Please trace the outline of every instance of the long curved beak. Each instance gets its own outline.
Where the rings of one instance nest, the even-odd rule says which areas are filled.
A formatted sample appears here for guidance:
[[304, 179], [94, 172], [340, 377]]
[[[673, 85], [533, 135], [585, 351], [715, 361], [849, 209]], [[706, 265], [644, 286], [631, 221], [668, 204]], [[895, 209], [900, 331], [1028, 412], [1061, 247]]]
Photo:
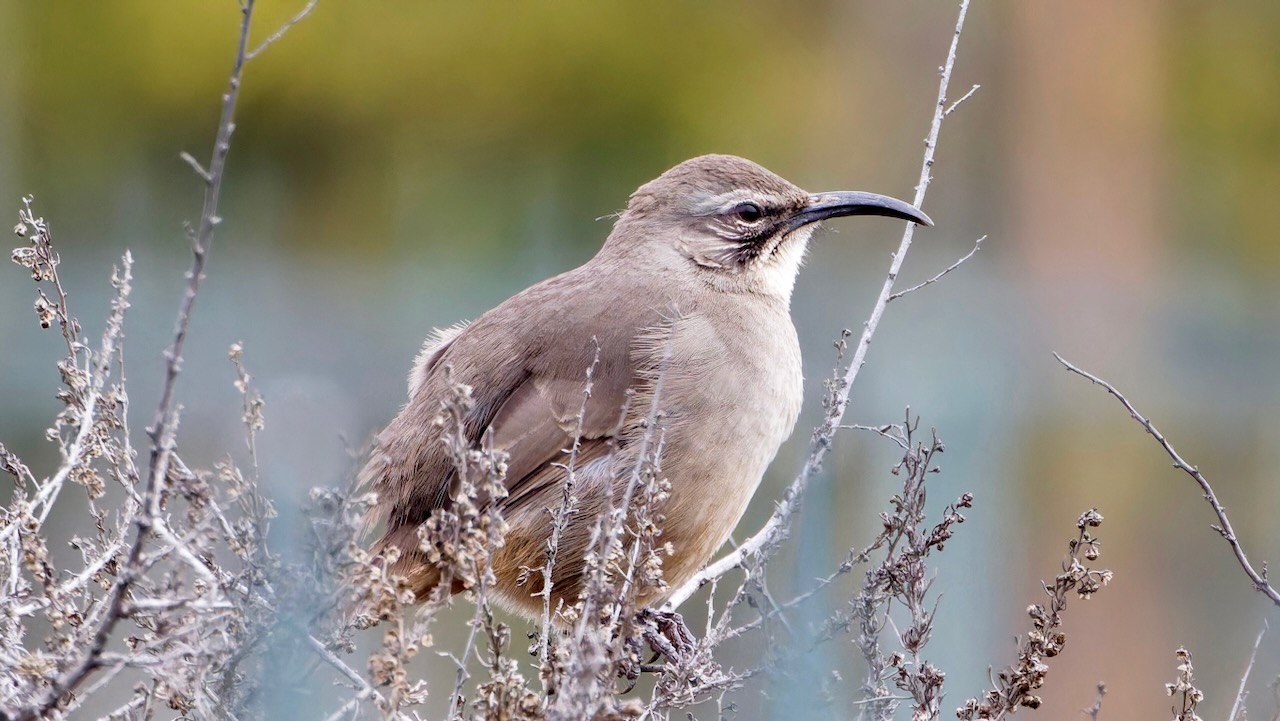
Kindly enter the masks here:
[[809, 204], [792, 216], [788, 223], [788, 232], [809, 224], [836, 217], [859, 215], [871, 215], [891, 217], [914, 222], [921, 225], [932, 226], [933, 222], [927, 215], [917, 208], [903, 201], [879, 194], [856, 191], [835, 191], [815, 194], [811, 196]]

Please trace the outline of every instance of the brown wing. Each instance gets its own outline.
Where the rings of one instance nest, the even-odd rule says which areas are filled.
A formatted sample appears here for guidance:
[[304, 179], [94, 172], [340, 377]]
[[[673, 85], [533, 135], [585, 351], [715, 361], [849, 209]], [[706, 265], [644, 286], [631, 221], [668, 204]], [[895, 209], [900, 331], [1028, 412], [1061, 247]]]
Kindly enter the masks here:
[[[577, 415], [584, 411], [585, 367], [574, 392], [568, 383], [532, 374], [506, 401], [490, 425], [495, 447], [508, 453], [507, 495], [503, 507], [516, 507], [540, 496], [546, 488], [561, 483], [566, 472], [558, 464], [566, 463], [577, 429]], [[584, 464], [609, 453], [615, 430], [621, 422], [621, 400], [625, 393], [625, 387], [621, 393], [604, 393], [618, 396], [619, 406], [611, 416], [605, 409], [594, 409], [583, 416], [583, 427], [577, 463]]]
[[[464, 421], [467, 439], [474, 445], [489, 431], [496, 447], [509, 453], [506, 507], [535, 501], [548, 487], [560, 484], [564, 471], [553, 464], [564, 462], [584, 406], [584, 385], [599, 346], [599, 360], [594, 362], [592, 393], [584, 407], [579, 464], [608, 454], [631, 386], [637, 381], [630, 354], [634, 331], [659, 317], [655, 311], [610, 308], [608, 303], [598, 303], [578, 314], [575, 338], [553, 332], [565, 312], [564, 304], [547, 303], [549, 295], [565, 298], [569, 273], [522, 293], [423, 352], [410, 384], [412, 392], [407, 405], [380, 436], [362, 478], [380, 497], [373, 519], [386, 521], [386, 533], [375, 546], [376, 551], [395, 544], [403, 553], [396, 570], [417, 576], [425, 562], [417, 552], [417, 528], [437, 509], [451, 504], [455, 474], [435, 422], [451, 393], [451, 380], [472, 387], [473, 408]], [[583, 294], [567, 293], [570, 300]]]

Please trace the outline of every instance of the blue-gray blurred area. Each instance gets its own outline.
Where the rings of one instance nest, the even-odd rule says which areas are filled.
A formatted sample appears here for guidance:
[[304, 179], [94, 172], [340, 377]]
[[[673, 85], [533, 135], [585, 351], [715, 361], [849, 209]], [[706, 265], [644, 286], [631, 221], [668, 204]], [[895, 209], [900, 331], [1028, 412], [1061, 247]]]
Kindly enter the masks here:
[[[970, 490], [976, 505], [937, 561], [938, 627], [926, 655], [947, 673], [945, 710], [985, 687], [989, 667], [1011, 663], [1028, 604], [1042, 601], [1081, 511], [1096, 505], [1104, 515], [1102, 561], [1116, 581], [1091, 601], [1068, 606], [1065, 655], [1052, 660], [1042, 717], [1072, 719], [1092, 702], [1095, 681], [1108, 681], [1105, 717], [1150, 717], [1163, 711], [1179, 645], [1193, 650], [1206, 716], [1226, 717], [1256, 632], [1276, 612], [1241, 573], [1198, 490], [1114, 400], [1055, 364], [1051, 350], [1117, 383], [1211, 479], [1254, 563], [1280, 558], [1280, 495], [1274, 444], [1280, 417], [1280, 243], [1271, 210], [1280, 196], [1280, 5], [1270, 0], [974, 3], [950, 95], [983, 87], [945, 121], [926, 207], [938, 225], [918, 233], [900, 282], [913, 285], [947, 266], [987, 235], [982, 251], [943, 281], [891, 304], [852, 395], [849, 423], [896, 422], [909, 404], [948, 444], [930, 499], [935, 508]], [[711, 151], [744, 154], [809, 189], [863, 189], [911, 198], [956, 7], [935, 1], [408, 3], [322, 1], [311, 17], [248, 66], [226, 178], [222, 217], [179, 381], [184, 459], [203, 468], [245, 447], [227, 347], [238, 340], [267, 403], [261, 462], [286, 528], [307, 488], [343, 482], [345, 438], [358, 445], [399, 409], [412, 356], [431, 328], [478, 315], [523, 287], [587, 260], [633, 189], [684, 158]], [[127, 248], [137, 260], [125, 355], [138, 435], [160, 389], [160, 365], [190, 255], [181, 224], [198, 218], [201, 184], [177, 154], [208, 156], [240, 16], [233, 1], [0, 2], [0, 205], [15, 215], [25, 193], [52, 224], [73, 311], [95, 336], [107, 312], [110, 267]], [[805, 416], [757, 495], [736, 537], [757, 529], [800, 464], [842, 328], [861, 329], [902, 228], [884, 219], [839, 220], [815, 242], [793, 300], [808, 376]], [[879, 531], [898, 455], [885, 440], [843, 434], [769, 583], [776, 597], [804, 588]], [[42, 432], [57, 411], [59, 337], [37, 327], [28, 273], [0, 267], [0, 439], [44, 473], [58, 461]], [[842, 718], [858, 681], [855, 645], [842, 636], [778, 676], [730, 696], [740, 718]], [[798, 639], [857, 592], [857, 572], [789, 621]], [[1264, 640], [1250, 700], [1261, 718], [1272, 713], [1265, 682], [1280, 670], [1280, 634]], [[442, 710], [454, 672], [449, 660], [425, 654], [414, 663], [433, 682], [433, 714]], [[471, 611], [461, 604], [435, 627], [440, 647], [458, 649]], [[263, 37], [302, 3], [263, 0], [254, 37]], [[844, 669], [835, 707], [820, 710], [817, 688]], [[748, 643], [722, 659], [740, 668], [761, 657]], [[73, 488], [62, 524], [84, 520]], [[515, 620], [518, 656], [527, 627]]]

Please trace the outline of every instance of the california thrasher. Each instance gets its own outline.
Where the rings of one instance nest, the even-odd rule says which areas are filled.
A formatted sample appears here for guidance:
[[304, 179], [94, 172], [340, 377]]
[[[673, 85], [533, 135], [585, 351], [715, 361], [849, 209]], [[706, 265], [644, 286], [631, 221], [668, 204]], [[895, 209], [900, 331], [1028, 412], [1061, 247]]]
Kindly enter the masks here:
[[[881, 215], [932, 225], [925, 213], [902, 201], [864, 192], [809, 193], [749, 160], [727, 155], [707, 155], [687, 160], [637, 189], [599, 252], [584, 265], [526, 289], [469, 324], [438, 331], [426, 342], [409, 376], [409, 401], [379, 437], [361, 479], [379, 495], [373, 515], [387, 525], [376, 552], [396, 545], [401, 553], [392, 570], [407, 576], [420, 601], [439, 581], [439, 573], [419, 549], [418, 527], [436, 510], [453, 503], [455, 472], [436, 421], [456, 382], [471, 386], [474, 404], [464, 428], [473, 445], [490, 431], [494, 446], [509, 453], [506, 484], [510, 494], [499, 502], [509, 530], [491, 559], [497, 601], [532, 618], [541, 613], [542, 576], [534, 572], [521, 584], [521, 569], [542, 567], [551, 527], [547, 510], [560, 505], [566, 452], [573, 444], [586, 374], [599, 348], [593, 391], [585, 406], [576, 475], [579, 506], [563, 531], [552, 578], [552, 603], [575, 604], [582, 588], [583, 559], [598, 515], [611, 504], [635, 466], [643, 420], [648, 414], [662, 357], [663, 471], [671, 488], [661, 507], [661, 539], [675, 550], [664, 563], [664, 577], [672, 590], [691, 577], [724, 542], [740, 518], [768, 466], [796, 422], [802, 403], [801, 354], [789, 311], [791, 292], [808, 243], [818, 221], [849, 215]], [[641, 607], [663, 600], [651, 587], [637, 601]]]

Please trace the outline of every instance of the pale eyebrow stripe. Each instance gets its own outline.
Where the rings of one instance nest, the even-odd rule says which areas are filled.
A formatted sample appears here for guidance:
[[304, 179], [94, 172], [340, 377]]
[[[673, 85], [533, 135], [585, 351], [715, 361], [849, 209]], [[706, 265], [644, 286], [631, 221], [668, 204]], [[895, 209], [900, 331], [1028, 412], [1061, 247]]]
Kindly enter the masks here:
[[[746, 189], [736, 189], [726, 193], [710, 196], [694, 203], [689, 212], [697, 215], [709, 215], [725, 209], [741, 201], [758, 199], [751, 191]], [[760, 200], [775, 201], [774, 197], [770, 197]], [[767, 205], [772, 205], [772, 202], [766, 202]]]

